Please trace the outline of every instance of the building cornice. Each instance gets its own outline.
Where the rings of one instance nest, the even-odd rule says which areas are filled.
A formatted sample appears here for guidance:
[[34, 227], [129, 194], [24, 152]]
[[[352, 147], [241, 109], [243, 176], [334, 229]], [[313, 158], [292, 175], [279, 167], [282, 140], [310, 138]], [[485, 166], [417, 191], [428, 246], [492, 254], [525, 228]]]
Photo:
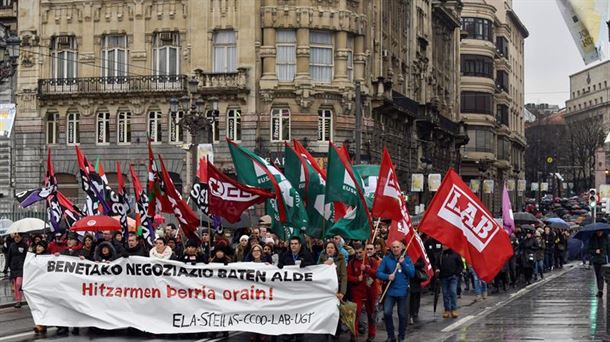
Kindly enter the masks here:
[[507, 12], [507, 16], [513, 21], [515, 25], [523, 35], [523, 38], [527, 38], [529, 36], [529, 32], [527, 29], [518, 17], [517, 15], [512, 9], [508, 9]]

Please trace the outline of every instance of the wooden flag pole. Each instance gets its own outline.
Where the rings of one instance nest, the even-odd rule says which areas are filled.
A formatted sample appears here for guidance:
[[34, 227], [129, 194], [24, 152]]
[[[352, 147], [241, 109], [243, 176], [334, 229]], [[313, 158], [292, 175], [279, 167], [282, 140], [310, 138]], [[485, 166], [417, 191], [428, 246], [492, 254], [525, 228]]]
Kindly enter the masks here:
[[376, 223], [375, 226], [374, 230], [373, 235], [370, 241], [372, 243], [374, 243], [376, 237], [378, 232], [378, 227], [380, 223], [381, 218], [378, 218]]
[[[407, 251], [411, 244], [417, 232], [413, 231], [413, 234], [410, 239], [404, 251], [401, 256], [402, 257], [406, 256]], [[382, 303], [385, 296], [392, 282], [392, 280], [390, 280], [387, 285], [385, 289], [378, 302], [379, 304]], [[392, 274], [395, 275], [398, 270], [401, 264], [397, 262], [396, 268]]]

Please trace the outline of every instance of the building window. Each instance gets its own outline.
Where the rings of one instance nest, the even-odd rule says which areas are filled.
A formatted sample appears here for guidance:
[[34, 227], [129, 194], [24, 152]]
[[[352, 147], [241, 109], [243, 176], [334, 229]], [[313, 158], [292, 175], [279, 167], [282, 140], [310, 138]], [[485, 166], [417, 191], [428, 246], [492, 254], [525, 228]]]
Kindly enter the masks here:
[[318, 110], [318, 141], [331, 141], [332, 139], [333, 124], [332, 111], [327, 109]]
[[151, 142], [158, 143], [162, 141], [162, 132], [161, 119], [162, 115], [160, 111], [150, 111], [148, 114], [148, 135]]
[[278, 80], [281, 81], [290, 82], [294, 80], [296, 69], [296, 32], [293, 30], [276, 30], [276, 69]]
[[310, 76], [313, 81], [317, 82], [330, 83], [333, 76], [333, 45], [331, 32], [323, 31], [310, 31]]
[[502, 70], [498, 70], [496, 74], [496, 87], [503, 90], [508, 92], [509, 88], [509, 76], [507, 72]]
[[[126, 35], [107, 35], [103, 37], [102, 48], [102, 76], [111, 78], [116, 77], [126, 77], [128, 72], [127, 67], [128, 63], [127, 58], [128, 41]], [[122, 82], [118, 79], [108, 81], [115, 82]]]
[[496, 119], [497, 123], [499, 123], [508, 127], [509, 125], [509, 109], [507, 105], [501, 104], [499, 104], [495, 107], [497, 108]]
[[500, 56], [504, 57], [508, 60], [509, 54], [508, 56], [509, 47], [507, 38], [500, 36], [499, 35], [496, 39], [496, 50]]
[[347, 39], [347, 76], [349, 81], [353, 81], [353, 57], [354, 41], [354, 37], [350, 34]]
[[511, 145], [510, 141], [506, 138], [498, 138], [497, 141], [497, 159], [502, 160], [510, 160], [511, 146]]
[[465, 91], [461, 93], [461, 113], [468, 113], [487, 114], [492, 115], [493, 113], [492, 107], [493, 99], [493, 94], [486, 93], [482, 92], [477, 92]]
[[67, 118], [66, 139], [67, 145], [76, 145], [80, 143], [80, 113], [68, 113]]
[[183, 143], [184, 139], [183, 129], [181, 125], [181, 122], [184, 117], [184, 111], [179, 111], [177, 112], [171, 112], [170, 115], [169, 125], [170, 143]]
[[485, 40], [493, 42], [493, 23], [489, 20], [481, 18], [467, 17], [462, 17], [462, 29], [468, 33], [467, 39], [472, 39]]
[[466, 151], [475, 152], [482, 152], [495, 153], [495, 138], [493, 132], [488, 129], [472, 127], [468, 127], [468, 131], [469, 141], [465, 148]]
[[492, 58], [485, 56], [478, 55], [463, 54], [461, 57], [461, 69], [464, 76], [469, 76], [482, 77], [493, 78], [494, 62]]
[[108, 144], [110, 139], [110, 116], [108, 112], [99, 112], [97, 114], [96, 137], [97, 135], [96, 142], [98, 144]]
[[56, 144], [57, 142], [58, 124], [58, 113], [48, 113], [46, 119], [46, 143], [49, 144]]
[[271, 114], [271, 141], [281, 141], [290, 140], [290, 113], [289, 109], [285, 108], [273, 108]]
[[206, 116], [210, 123], [211, 124], [212, 140], [213, 143], [218, 143], [219, 141], [220, 134], [219, 129], [218, 119], [219, 113], [217, 109], [213, 109], [206, 111]]
[[236, 53], [236, 37], [234, 31], [216, 31], [214, 34], [214, 40], [213, 49], [214, 57], [213, 72], [220, 73], [227, 73], [236, 72], [237, 68]]
[[117, 142], [120, 144], [127, 144], [131, 143], [131, 113], [127, 111], [120, 111], [117, 115], [117, 136], [118, 134]]
[[230, 109], [227, 114], [227, 138], [237, 141], [241, 140], [241, 111], [238, 109]]
[[180, 72], [180, 35], [176, 32], [161, 32], [159, 33], [155, 33], [153, 40], [153, 68], [155, 75], [178, 75]]
[[77, 77], [77, 59], [78, 61], [76, 41], [75, 36], [57, 36], [52, 39], [51, 48], [51, 64], [52, 62], [51, 70], [52, 74], [51, 77], [57, 79], [68, 79]]

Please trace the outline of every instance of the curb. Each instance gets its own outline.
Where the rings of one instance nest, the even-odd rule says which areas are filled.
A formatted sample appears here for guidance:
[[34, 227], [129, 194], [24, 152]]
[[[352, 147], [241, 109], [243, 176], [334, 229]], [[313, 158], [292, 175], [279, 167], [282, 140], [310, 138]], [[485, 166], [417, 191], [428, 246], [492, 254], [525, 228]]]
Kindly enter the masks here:
[[[11, 308], [15, 306], [16, 304], [16, 302], [8, 302], [6, 303], [0, 304], [0, 309]], [[26, 301], [22, 301], [21, 304], [22, 304], [22, 308], [28, 304]]]

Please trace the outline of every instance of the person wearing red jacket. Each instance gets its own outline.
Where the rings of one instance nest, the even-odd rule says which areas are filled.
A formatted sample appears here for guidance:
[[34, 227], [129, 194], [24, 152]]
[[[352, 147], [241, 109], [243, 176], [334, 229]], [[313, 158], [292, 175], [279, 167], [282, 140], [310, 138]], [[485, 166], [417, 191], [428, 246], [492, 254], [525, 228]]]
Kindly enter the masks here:
[[[376, 272], [380, 262], [379, 258], [375, 254], [374, 244], [366, 244], [366, 255], [361, 245], [356, 245], [354, 258], [348, 264], [347, 270], [348, 276], [348, 282], [351, 287], [351, 297], [357, 306], [357, 314], [361, 312], [363, 304], [366, 306], [368, 322], [368, 335], [367, 342], [374, 341], [376, 334], [376, 315], [375, 313], [377, 301], [380, 291], [380, 286], [379, 282], [376, 278]], [[355, 336], [352, 335], [350, 341], [355, 341]], [[358, 325], [358, 319], [355, 324]]]
[[51, 254], [62, 254], [67, 248], [67, 244], [62, 233], [58, 232], [56, 233], [55, 234], [55, 239], [51, 242], [48, 244], [48, 248], [47, 249], [50, 255]]

